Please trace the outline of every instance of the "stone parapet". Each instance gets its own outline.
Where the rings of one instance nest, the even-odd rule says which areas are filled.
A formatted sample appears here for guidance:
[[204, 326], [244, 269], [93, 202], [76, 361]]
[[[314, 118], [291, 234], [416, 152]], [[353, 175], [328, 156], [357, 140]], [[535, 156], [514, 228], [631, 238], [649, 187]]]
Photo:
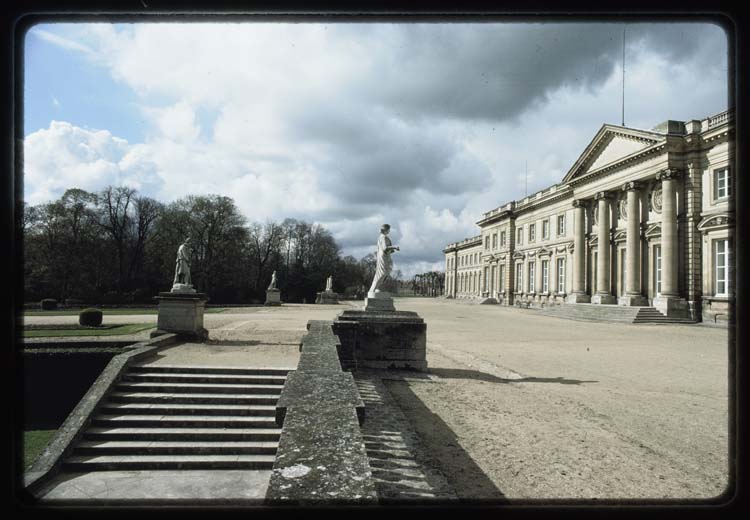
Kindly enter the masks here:
[[377, 502], [377, 494], [360, 428], [365, 418], [365, 408], [351, 373], [342, 371], [337, 350], [338, 338], [333, 334], [331, 321], [309, 321], [308, 332], [302, 340], [300, 360], [296, 371], [289, 374], [277, 405], [276, 419], [282, 430], [276, 457], [266, 496], [266, 503], [290, 505], [353, 504], [373, 504]]

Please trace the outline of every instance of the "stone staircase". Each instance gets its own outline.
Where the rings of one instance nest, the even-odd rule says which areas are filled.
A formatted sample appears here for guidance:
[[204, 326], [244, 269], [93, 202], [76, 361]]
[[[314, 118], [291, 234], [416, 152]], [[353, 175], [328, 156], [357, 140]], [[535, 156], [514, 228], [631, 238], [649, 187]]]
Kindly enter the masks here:
[[585, 321], [615, 322], [640, 324], [647, 323], [682, 323], [689, 324], [695, 322], [691, 319], [666, 316], [653, 307], [630, 307], [614, 305], [604, 305], [581, 303], [579, 304], [567, 304], [546, 306], [542, 309], [546, 314], [562, 318]]
[[290, 369], [253, 368], [230, 368], [183, 366], [133, 365], [120, 380], [96, 414], [69, 457], [63, 461], [63, 470], [81, 472], [104, 470], [221, 469], [271, 469], [274, 463], [281, 431], [275, 420], [276, 405]]

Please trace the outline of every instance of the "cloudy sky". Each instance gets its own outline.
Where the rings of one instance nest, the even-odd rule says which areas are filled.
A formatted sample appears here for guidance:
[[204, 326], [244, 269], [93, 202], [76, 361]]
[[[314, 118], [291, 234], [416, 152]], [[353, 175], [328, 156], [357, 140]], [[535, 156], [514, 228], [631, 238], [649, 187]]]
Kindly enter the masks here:
[[[25, 198], [31, 205], [53, 200], [71, 186], [94, 191], [109, 185], [127, 185], [165, 202], [191, 194], [230, 195], [249, 220], [262, 221], [291, 217], [320, 223], [331, 230], [345, 253], [359, 258], [372, 251], [381, 222], [391, 223], [394, 243], [402, 246], [393, 263], [407, 275], [442, 268], [442, 246], [478, 233], [475, 223], [482, 213], [525, 194], [528, 163], [528, 193], [560, 181], [603, 123], [621, 124], [623, 23], [489, 23], [477, 24], [308, 23], [152, 24], [39, 24], [30, 29], [25, 38]], [[727, 37], [720, 27], [705, 23], [629, 23], [626, 27], [625, 125], [648, 130], [666, 119], [700, 119], [727, 109]]]

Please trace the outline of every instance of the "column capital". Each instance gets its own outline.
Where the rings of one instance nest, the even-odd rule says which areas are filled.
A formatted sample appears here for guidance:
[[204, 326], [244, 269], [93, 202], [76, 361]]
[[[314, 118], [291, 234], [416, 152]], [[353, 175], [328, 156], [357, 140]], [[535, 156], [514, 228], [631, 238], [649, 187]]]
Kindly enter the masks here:
[[621, 188], [621, 190], [625, 192], [639, 190], [644, 186], [642, 182], [638, 181], [631, 181], [624, 183]]
[[656, 180], [673, 180], [677, 179], [681, 176], [682, 172], [675, 168], [666, 168], [666, 169], [659, 171], [656, 176]]
[[586, 199], [574, 199], [572, 202], [572, 206], [575, 208], [586, 208], [588, 205], [588, 200]]
[[611, 199], [613, 198], [613, 194], [611, 192], [607, 191], [600, 191], [595, 194], [594, 199], [595, 200], [599, 201], [600, 200], [607, 199]]

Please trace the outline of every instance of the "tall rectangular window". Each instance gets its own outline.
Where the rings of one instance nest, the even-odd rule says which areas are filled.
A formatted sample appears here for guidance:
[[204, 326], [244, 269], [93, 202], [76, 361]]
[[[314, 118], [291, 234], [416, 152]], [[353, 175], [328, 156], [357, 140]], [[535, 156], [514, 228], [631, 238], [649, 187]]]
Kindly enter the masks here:
[[542, 260], [542, 293], [549, 293], [549, 260]]
[[731, 196], [731, 182], [730, 173], [728, 168], [723, 168], [714, 171], [714, 199], [721, 199]]
[[557, 292], [562, 294], [565, 293], [565, 258], [557, 258]]
[[499, 279], [498, 288], [499, 292], [503, 292], [504, 290], [505, 267], [505, 266], [506, 265], [500, 265], [499, 268]]
[[523, 271], [523, 265], [521, 261], [516, 264], [516, 275], [515, 284], [516, 292], [523, 292], [523, 281], [522, 277]]
[[564, 215], [559, 215], [557, 218], [557, 233], [558, 237], [561, 236], [565, 235], [565, 215], [563, 214]]
[[545, 219], [542, 223], [542, 239], [549, 239], [549, 223], [550, 225], [549, 219]]
[[484, 274], [482, 284], [482, 290], [486, 292], [489, 288], [488, 287], [488, 267], [484, 267]]
[[661, 246], [654, 246], [654, 270], [655, 292], [656, 296], [659, 296], [661, 293]]
[[490, 296], [492, 296], [495, 290], [496, 265], [492, 265], [491, 268], [491, 274], [489, 280], [489, 286]]
[[534, 292], [535, 270], [535, 262], [529, 262], [528, 267], [528, 290], [529, 294]]
[[535, 224], [530, 224], [529, 227], [529, 242], [531, 242], [535, 241]]
[[500, 246], [503, 247], [505, 246], [506, 242], [506, 233], [505, 231], [501, 231], [500, 236]]
[[486, 237], [485, 235], [485, 243], [484, 241], [485, 250], [489, 250], [490, 242], [490, 238], [488, 234]]
[[497, 233], [493, 233], [492, 236], [492, 250], [497, 249]]
[[517, 230], [517, 238], [516, 243], [517, 245], [521, 245], [523, 242], [523, 229], [522, 227]]
[[726, 296], [729, 294], [729, 284], [730, 278], [729, 274], [730, 260], [730, 252], [729, 241], [726, 239], [715, 240], [715, 288], [715, 295]]

